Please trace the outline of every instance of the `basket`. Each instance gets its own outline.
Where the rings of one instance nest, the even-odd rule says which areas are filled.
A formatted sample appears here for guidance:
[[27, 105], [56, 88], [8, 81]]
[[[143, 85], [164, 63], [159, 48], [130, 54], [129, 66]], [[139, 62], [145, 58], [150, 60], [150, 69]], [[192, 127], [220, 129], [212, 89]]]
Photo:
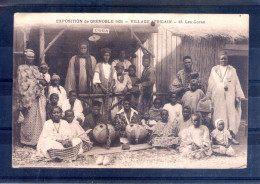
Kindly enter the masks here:
[[47, 151], [51, 159], [55, 159], [58, 158], [64, 160], [76, 160], [77, 158], [78, 153], [81, 145], [83, 143], [80, 143], [76, 145], [77, 146], [61, 149], [50, 149]]

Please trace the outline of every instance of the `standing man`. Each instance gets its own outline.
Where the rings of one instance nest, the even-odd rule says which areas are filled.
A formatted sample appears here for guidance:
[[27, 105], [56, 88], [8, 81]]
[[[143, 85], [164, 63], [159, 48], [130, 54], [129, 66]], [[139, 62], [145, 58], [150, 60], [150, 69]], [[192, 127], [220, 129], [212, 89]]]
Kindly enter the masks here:
[[79, 94], [93, 93], [92, 89], [93, 85], [92, 80], [93, 82], [94, 68], [95, 70], [96, 61], [95, 57], [91, 56], [89, 53], [89, 46], [87, 41], [81, 41], [79, 44], [79, 54], [72, 57], [69, 63], [65, 84], [65, 88], [68, 93], [73, 90], [74, 90]]
[[140, 109], [142, 114], [145, 112], [149, 111], [150, 108], [152, 103], [153, 95], [153, 87], [155, 83], [156, 78], [155, 71], [150, 65], [151, 63], [151, 59], [149, 54], [144, 54], [142, 59], [142, 63], [144, 67], [141, 78], [141, 82], [139, 85], [139, 89], [140, 87], [141, 94], [139, 98], [139, 106], [143, 107], [139, 109], [140, 112]]

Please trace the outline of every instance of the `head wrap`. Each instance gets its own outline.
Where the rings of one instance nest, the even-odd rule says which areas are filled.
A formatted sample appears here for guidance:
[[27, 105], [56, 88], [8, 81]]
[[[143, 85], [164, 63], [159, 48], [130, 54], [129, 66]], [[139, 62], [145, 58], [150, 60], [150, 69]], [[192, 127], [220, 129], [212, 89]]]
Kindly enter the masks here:
[[222, 119], [219, 119], [215, 120], [215, 127], [217, 127], [217, 126], [220, 121], [224, 121]]
[[24, 55], [29, 56], [34, 56], [35, 54], [33, 50], [31, 49], [28, 49], [24, 50]]
[[58, 75], [54, 73], [52, 76], [52, 80], [59, 79], [60, 79], [59, 75]]
[[111, 50], [108, 48], [102, 48], [101, 51], [102, 56], [103, 56], [107, 53], [109, 53], [111, 56]]
[[40, 68], [44, 68], [49, 69], [48, 64], [46, 63], [42, 63], [40, 66]]
[[198, 102], [197, 109], [198, 112], [206, 112], [210, 113], [211, 112], [210, 107], [210, 101], [203, 98], [204, 99], [202, 99]]
[[124, 69], [124, 63], [122, 62], [118, 62], [116, 65], [116, 69], [120, 67], [123, 67]]

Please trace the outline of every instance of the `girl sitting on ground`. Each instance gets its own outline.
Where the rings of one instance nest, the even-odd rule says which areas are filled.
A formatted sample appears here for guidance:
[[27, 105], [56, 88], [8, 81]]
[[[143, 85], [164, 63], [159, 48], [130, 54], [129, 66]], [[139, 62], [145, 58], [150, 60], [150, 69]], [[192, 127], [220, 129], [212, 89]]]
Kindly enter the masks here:
[[235, 154], [234, 150], [231, 146], [232, 141], [232, 137], [229, 130], [225, 129], [224, 125], [224, 121], [220, 119], [217, 119], [215, 122], [216, 129], [215, 129], [211, 132], [212, 142], [213, 146], [212, 147], [213, 152], [222, 154], [230, 156], [232, 156]]

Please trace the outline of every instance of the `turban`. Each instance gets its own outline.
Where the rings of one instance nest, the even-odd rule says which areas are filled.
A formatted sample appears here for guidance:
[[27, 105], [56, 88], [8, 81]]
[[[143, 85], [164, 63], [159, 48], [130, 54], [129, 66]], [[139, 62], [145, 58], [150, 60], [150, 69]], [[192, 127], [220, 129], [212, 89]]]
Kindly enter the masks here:
[[49, 69], [48, 65], [46, 64], [48, 63], [42, 63], [40, 66], [40, 68], [45, 68]]
[[58, 75], [54, 73], [52, 77], [52, 80], [59, 79], [60, 79], [59, 75]]
[[34, 56], [35, 54], [33, 50], [31, 49], [28, 49], [24, 50], [24, 55], [29, 56]]
[[219, 119], [215, 120], [215, 127], [217, 127], [217, 126], [220, 121], [224, 121], [222, 119]]
[[197, 107], [197, 111], [200, 112], [206, 112], [210, 113], [211, 112], [210, 107], [210, 101], [209, 100], [201, 99], [198, 104]]
[[119, 62], [116, 64], [116, 68], [123, 67], [124, 69], [124, 63], [123, 62]]

